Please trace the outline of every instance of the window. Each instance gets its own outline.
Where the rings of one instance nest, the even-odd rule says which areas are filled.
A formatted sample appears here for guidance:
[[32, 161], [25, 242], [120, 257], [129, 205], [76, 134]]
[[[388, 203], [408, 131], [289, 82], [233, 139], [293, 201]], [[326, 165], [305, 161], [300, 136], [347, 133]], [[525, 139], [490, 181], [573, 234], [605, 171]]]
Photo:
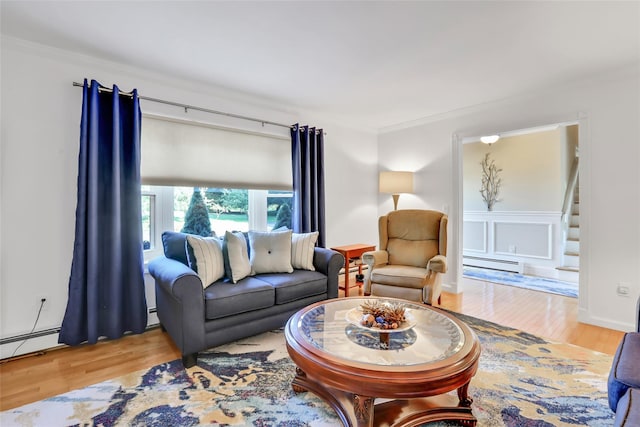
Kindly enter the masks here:
[[148, 192], [148, 186], [143, 186], [142, 189], [141, 203], [142, 221], [142, 227], [143, 249], [146, 250], [151, 250], [155, 244], [154, 232], [153, 227], [156, 222], [151, 220], [154, 216], [155, 206], [155, 195]]
[[[291, 227], [292, 187], [292, 177], [289, 129], [278, 129], [267, 132], [260, 128], [235, 128], [197, 121], [156, 116], [145, 113], [142, 120], [141, 143], [141, 164], [143, 237], [145, 242], [145, 261], [163, 254], [162, 233], [167, 230], [182, 231], [185, 224], [186, 216], [195, 187], [200, 189], [199, 193], [212, 229], [220, 237], [226, 231], [269, 230], [283, 226]], [[215, 182], [219, 187], [203, 187]], [[201, 229], [196, 221], [194, 230]]]
[[[227, 231], [270, 230], [284, 226], [291, 228], [291, 216], [292, 192], [279, 190], [234, 189], [208, 187], [198, 189], [204, 203], [212, 230], [218, 236], [222, 236]], [[142, 185], [142, 211], [143, 239], [145, 243], [145, 261], [162, 254], [163, 250], [161, 238], [162, 232], [167, 230], [182, 231], [185, 224], [186, 216], [194, 191], [194, 187], [162, 186], [154, 186]]]

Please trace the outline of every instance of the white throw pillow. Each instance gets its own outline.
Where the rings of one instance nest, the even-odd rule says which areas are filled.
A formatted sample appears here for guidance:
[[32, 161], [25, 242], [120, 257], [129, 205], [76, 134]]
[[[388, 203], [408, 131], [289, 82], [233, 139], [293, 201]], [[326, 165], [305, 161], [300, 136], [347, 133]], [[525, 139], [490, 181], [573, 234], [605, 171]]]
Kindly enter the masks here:
[[251, 267], [248, 254], [246, 239], [242, 232], [230, 232], [226, 231], [223, 244], [224, 262], [224, 266], [227, 278], [235, 283], [251, 274]]
[[292, 233], [292, 239], [291, 262], [293, 269], [302, 269], [315, 271], [315, 268], [313, 264], [314, 249], [319, 235], [318, 231], [308, 233]]
[[291, 254], [292, 230], [278, 232], [263, 232], [249, 231], [250, 252], [251, 274], [272, 273], [292, 273], [293, 269], [291, 262]]
[[192, 249], [195, 260], [189, 260], [190, 266], [196, 271], [202, 282], [203, 288], [205, 288], [224, 276], [224, 266], [221, 242], [216, 237], [203, 237], [192, 235], [188, 235], [187, 240]]

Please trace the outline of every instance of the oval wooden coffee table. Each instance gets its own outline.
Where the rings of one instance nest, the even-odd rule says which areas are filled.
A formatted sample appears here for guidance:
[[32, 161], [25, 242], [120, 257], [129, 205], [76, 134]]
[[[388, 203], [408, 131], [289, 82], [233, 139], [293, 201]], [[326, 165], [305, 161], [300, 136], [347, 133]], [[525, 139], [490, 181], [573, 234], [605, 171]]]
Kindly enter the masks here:
[[[306, 390], [313, 392], [332, 406], [345, 426], [417, 426], [423, 423], [440, 420], [459, 420], [465, 425], [474, 426], [477, 421], [471, 410], [472, 399], [468, 395], [469, 384], [477, 370], [480, 353], [480, 345], [476, 335], [466, 324], [444, 311], [413, 302], [388, 298], [365, 297], [336, 299], [319, 302], [302, 309], [291, 317], [285, 327], [287, 349], [297, 368], [292, 387], [297, 393]], [[385, 302], [402, 303], [416, 326], [400, 332], [382, 333], [362, 327], [352, 320], [361, 303], [375, 299]], [[445, 393], [457, 389], [457, 397]]]

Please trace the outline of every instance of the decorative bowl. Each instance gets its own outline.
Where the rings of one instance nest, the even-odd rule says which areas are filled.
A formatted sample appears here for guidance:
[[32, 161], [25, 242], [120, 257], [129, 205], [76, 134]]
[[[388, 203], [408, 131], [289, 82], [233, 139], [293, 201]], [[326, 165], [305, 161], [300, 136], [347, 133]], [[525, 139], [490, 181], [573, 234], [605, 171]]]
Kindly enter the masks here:
[[405, 309], [405, 321], [395, 329], [385, 329], [371, 326], [371, 328], [360, 323], [363, 316], [363, 311], [361, 307], [355, 307], [347, 312], [345, 316], [346, 321], [351, 324], [366, 330], [381, 333], [390, 333], [406, 331], [412, 329], [416, 325], [417, 321], [409, 309]]

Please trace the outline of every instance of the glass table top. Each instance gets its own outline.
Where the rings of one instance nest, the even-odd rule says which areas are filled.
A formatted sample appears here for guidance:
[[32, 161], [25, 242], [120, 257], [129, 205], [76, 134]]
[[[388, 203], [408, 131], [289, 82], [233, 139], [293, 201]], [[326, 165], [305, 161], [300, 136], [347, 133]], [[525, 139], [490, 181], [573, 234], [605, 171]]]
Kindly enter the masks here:
[[[456, 354], [465, 344], [465, 336], [462, 330], [454, 320], [438, 311], [421, 304], [385, 298], [373, 298], [365, 297], [335, 299], [314, 307], [302, 314], [297, 325], [299, 335], [307, 344], [336, 358], [367, 364], [382, 366], [405, 366], [431, 363], [446, 359]], [[400, 302], [404, 306], [407, 318], [416, 325], [399, 331], [387, 330], [379, 331], [363, 327], [354, 322], [354, 311], [359, 311], [362, 303], [374, 300], [396, 304]]]

